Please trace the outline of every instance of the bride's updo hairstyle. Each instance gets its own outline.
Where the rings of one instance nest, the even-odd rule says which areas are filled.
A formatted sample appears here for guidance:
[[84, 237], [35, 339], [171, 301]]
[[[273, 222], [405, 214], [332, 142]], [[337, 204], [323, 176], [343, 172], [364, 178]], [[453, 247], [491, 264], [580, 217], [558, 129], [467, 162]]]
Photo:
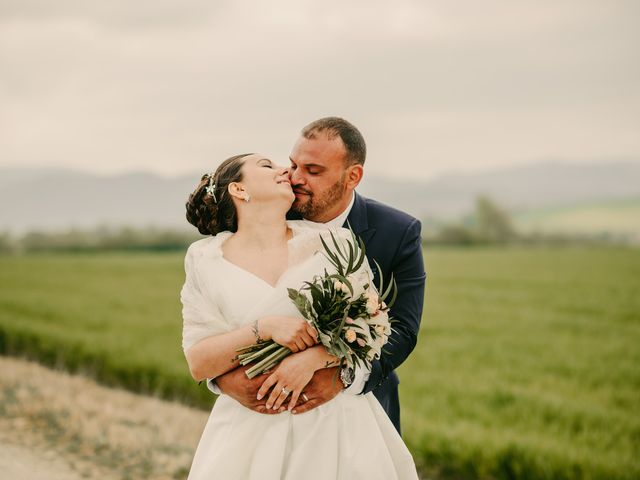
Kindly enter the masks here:
[[244, 163], [244, 158], [253, 153], [248, 153], [231, 157], [222, 162], [213, 174], [205, 173], [196, 188], [189, 196], [186, 206], [186, 217], [189, 222], [196, 227], [202, 235], [213, 235], [226, 230], [233, 232], [237, 231], [237, 213], [231, 196], [227, 190], [230, 183], [242, 181], [243, 176], [241, 170]]

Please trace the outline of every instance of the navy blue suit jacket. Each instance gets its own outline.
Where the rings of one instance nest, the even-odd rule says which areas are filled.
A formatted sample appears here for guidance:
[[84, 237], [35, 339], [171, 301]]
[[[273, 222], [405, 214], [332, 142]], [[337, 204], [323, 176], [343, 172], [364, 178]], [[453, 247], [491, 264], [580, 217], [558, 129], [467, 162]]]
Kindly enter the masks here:
[[399, 293], [391, 310], [391, 317], [396, 320], [392, 323], [393, 331], [389, 341], [384, 347], [380, 359], [373, 362], [371, 374], [363, 393], [373, 392], [389, 416], [396, 428], [400, 433], [400, 409], [398, 393], [399, 378], [394, 370], [405, 360], [415, 347], [422, 314], [426, 276], [422, 254], [421, 225], [420, 221], [405, 213], [376, 201], [364, 197], [356, 193], [354, 204], [345, 224], [361, 237], [366, 247], [366, 255], [373, 270], [375, 286], [379, 281], [379, 275], [373, 259], [379, 264], [386, 284], [393, 272]]

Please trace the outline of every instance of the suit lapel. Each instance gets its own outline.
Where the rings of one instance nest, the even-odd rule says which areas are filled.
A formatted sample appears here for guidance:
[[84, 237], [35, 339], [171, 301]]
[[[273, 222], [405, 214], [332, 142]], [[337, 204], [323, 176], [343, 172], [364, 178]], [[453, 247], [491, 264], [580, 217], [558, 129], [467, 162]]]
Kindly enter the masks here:
[[376, 232], [376, 228], [369, 228], [368, 222], [367, 209], [365, 199], [356, 192], [355, 197], [354, 204], [350, 212], [344, 225], [345, 228], [351, 228], [356, 235], [360, 236], [365, 244], [366, 245]]

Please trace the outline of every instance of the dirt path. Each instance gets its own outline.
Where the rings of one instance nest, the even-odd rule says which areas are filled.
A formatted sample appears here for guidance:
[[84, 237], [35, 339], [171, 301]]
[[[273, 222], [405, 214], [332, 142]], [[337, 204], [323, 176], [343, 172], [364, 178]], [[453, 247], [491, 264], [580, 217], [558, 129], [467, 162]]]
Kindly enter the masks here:
[[0, 356], [0, 468], [3, 478], [36, 480], [117, 479], [180, 479], [186, 477], [194, 450], [207, 418], [207, 413], [180, 405], [101, 386], [86, 378], [51, 370], [30, 362]]
[[4, 478], [12, 479], [47, 480], [79, 480], [83, 478], [76, 472], [72, 468], [68, 463], [61, 459], [55, 457], [49, 458], [44, 458], [33, 450], [25, 447], [17, 446], [0, 441], [0, 469]]

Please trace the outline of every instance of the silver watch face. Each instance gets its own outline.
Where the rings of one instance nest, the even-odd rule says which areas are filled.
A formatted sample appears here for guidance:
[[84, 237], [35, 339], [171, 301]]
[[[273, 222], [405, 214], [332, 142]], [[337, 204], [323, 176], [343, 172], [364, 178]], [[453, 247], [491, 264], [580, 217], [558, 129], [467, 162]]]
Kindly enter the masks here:
[[345, 386], [347, 386], [353, 383], [355, 377], [355, 373], [353, 369], [349, 367], [346, 367], [341, 369], [341, 373], [340, 374], [341, 380]]

